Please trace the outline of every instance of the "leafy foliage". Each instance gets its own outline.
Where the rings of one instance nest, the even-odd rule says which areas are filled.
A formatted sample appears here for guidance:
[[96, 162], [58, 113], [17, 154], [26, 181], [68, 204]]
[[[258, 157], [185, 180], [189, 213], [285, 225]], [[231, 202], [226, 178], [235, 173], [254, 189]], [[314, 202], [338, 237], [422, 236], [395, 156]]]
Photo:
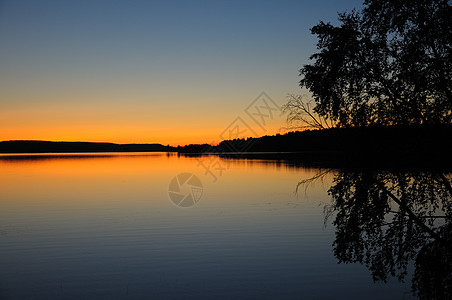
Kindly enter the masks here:
[[310, 30], [318, 37], [317, 47], [319, 51], [311, 56], [312, 64], [305, 65], [300, 71], [301, 78], [300, 85], [310, 90], [316, 103], [314, 111], [324, 118], [338, 122], [339, 127], [356, 126], [407, 124], [450, 124], [452, 120], [452, 65], [451, 61], [452, 45], [451, 7], [448, 0], [422, 0], [418, 1], [398, 0], [365, 0], [363, 11], [355, 11], [339, 14], [339, 26], [321, 22]]

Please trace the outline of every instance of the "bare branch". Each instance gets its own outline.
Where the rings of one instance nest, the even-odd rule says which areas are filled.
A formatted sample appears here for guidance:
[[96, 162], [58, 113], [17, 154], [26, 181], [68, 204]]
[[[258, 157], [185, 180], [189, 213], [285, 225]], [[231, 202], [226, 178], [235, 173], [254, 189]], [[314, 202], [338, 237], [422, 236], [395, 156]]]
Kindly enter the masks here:
[[331, 120], [328, 121], [326, 118], [320, 116], [316, 113], [312, 107], [312, 100], [308, 101], [304, 101], [305, 95], [298, 95], [288, 94], [289, 101], [283, 106], [283, 112], [288, 114], [287, 115], [286, 121], [289, 126], [283, 129], [291, 130], [289, 129], [324, 129], [334, 127], [335, 123]]

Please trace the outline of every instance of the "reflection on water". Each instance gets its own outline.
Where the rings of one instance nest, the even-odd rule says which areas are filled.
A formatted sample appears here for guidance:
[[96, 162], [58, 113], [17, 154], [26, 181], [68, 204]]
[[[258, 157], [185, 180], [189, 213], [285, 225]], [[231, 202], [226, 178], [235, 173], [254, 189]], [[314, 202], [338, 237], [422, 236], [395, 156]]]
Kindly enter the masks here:
[[[293, 193], [300, 179], [312, 178], [322, 170], [303, 167], [302, 163], [261, 158], [257, 159], [219, 158], [228, 167], [215, 183], [200, 166], [197, 157], [163, 153], [123, 153], [119, 154], [10, 155], [0, 157], [0, 299], [35, 299], [66, 298], [70, 299], [179, 298], [303, 298], [410, 299], [412, 282], [399, 282], [392, 276], [410, 278], [414, 275], [415, 291], [420, 295], [447, 295], [450, 276], [450, 254], [448, 230], [450, 222], [450, 191], [442, 187], [451, 177], [423, 173], [407, 174], [330, 171], [309, 186], [305, 193]], [[168, 194], [170, 181], [181, 173], [194, 173], [202, 182], [203, 194], [195, 206], [182, 209], [173, 204]], [[324, 227], [325, 205], [329, 217]], [[337, 264], [341, 262], [359, 262], [363, 264]], [[374, 284], [372, 278], [388, 282]]]
[[333, 223], [336, 228], [336, 237], [333, 244], [334, 254], [340, 262], [351, 263], [359, 262], [367, 267], [376, 281], [387, 281], [390, 275], [402, 280], [406, 277], [408, 265], [414, 262], [414, 275], [412, 281], [413, 293], [423, 299], [452, 299], [452, 196], [451, 177], [441, 173], [423, 172], [389, 172], [341, 171], [334, 177], [334, 182], [329, 191], [333, 201], [332, 205], [327, 206], [326, 216], [334, 219]]

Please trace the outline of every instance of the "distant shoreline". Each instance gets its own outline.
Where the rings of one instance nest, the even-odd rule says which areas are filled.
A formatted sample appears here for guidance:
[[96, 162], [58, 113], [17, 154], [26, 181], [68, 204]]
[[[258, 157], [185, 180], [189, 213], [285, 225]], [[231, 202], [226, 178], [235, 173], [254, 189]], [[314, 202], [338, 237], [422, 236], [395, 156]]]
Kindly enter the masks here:
[[452, 138], [452, 125], [439, 125], [437, 126], [406, 126], [338, 128], [318, 130], [311, 130], [266, 136], [258, 138], [238, 139], [223, 141], [218, 146], [200, 145], [189, 145], [182, 147], [178, 147], [178, 152], [188, 155], [194, 155], [205, 152], [217, 153], [223, 157], [267, 157], [271, 159], [281, 159], [300, 160], [310, 165], [325, 165], [341, 167], [354, 166], [376, 168], [381, 166], [388, 168], [420, 166], [440, 168], [445, 167], [452, 168], [452, 150], [449, 145]]
[[442, 168], [452, 168], [452, 150], [449, 145], [452, 135], [452, 125], [442, 126], [411, 126], [356, 128], [341, 128], [295, 132], [257, 138], [238, 139], [222, 141], [217, 147], [206, 144], [193, 144], [175, 147], [158, 144], [118, 144], [112, 143], [78, 142], [24, 141], [6, 141], [0, 142], [0, 153], [5, 154], [47, 154], [70, 153], [74, 154], [93, 153], [157, 152], [176, 152], [180, 155], [189, 156], [199, 156], [207, 154], [216, 154], [224, 158], [242, 158], [302, 161], [307, 165], [318, 166], [324, 165], [341, 167], [354, 166], [377, 167], [402, 167], [419, 166]]
[[6, 141], [0, 142], [0, 153], [17, 154], [24, 153], [22, 154], [51, 153], [89, 153], [138, 152], [175, 152], [174, 147], [166, 146], [159, 144], [124, 144], [89, 142], [64, 142], [42, 141], [22, 141], [14, 140], [12, 141]]

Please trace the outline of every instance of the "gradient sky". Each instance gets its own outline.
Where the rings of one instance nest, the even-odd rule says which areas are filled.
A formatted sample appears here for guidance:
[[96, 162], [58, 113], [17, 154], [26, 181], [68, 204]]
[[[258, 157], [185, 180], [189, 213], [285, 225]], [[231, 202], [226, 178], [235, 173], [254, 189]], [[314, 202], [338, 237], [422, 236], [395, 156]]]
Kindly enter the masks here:
[[[361, 7], [361, 1], [336, 1], [332, 0], [300, 1], [104, 1], [37, 0], [33, 1], [0, 1], [0, 140], [27, 139], [81, 141], [107, 141], [123, 143], [159, 143], [172, 145], [219, 141], [221, 134], [238, 116], [253, 128], [244, 111], [263, 90], [279, 105], [285, 103], [287, 93], [305, 94], [298, 86], [298, 71], [315, 50], [316, 39], [308, 30], [321, 20], [336, 22], [337, 12]], [[264, 129], [260, 128], [253, 130], [259, 135], [276, 133], [284, 125], [284, 117], [278, 117], [268, 121]]]

